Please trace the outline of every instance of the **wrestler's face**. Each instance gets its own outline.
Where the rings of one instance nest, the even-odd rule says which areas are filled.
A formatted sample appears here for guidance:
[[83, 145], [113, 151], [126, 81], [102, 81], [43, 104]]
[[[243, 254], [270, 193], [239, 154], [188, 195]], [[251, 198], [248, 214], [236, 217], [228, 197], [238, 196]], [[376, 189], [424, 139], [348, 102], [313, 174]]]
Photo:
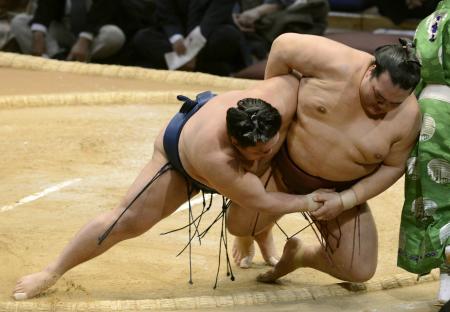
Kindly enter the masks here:
[[[279, 141], [279, 132], [273, 138], [268, 141], [264, 143], [259, 142], [254, 146], [242, 147], [235, 143], [233, 143], [238, 150], [244, 158], [248, 160], [253, 161], [261, 159], [270, 155], [274, 152], [275, 147]], [[232, 141], [236, 142], [233, 137]]]
[[389, 112], [397, 108], [407, 99], [413, 90], [405, 90], [398, 86], [394, 85], [388, 72], [386, 70], [377, 77], [372, 77], [372, 72], [376, 65], [372, 65], [366, 73], [361, 84], [360, 95], [362, 108], [370, 118], [382, 118]]

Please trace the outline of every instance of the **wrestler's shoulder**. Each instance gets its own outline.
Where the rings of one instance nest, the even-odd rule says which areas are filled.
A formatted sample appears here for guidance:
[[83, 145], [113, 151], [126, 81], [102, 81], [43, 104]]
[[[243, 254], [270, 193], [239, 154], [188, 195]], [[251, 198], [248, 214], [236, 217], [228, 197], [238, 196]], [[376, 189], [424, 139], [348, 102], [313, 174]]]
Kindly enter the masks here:
[[[328, 56], [331, 54], [336, 58], [345, 57], [346, 54], [351, 53], [362, 53], [362, 51], [353, 48], [340, 42], [322, 36], [306, 34], [290, 33], [284, 33], [276, 38], [271, 47], [277, 46], [280, 51], [285, 51], [289, 50], [298, 53], [306, 52], [306, 54], [312, 54], [316, 57], [323, 56]], [[334, 58], [329, 58], [328, 61], [332, 62]]]
[[238, 100], [243, 98], [243, 94], [244, 94], [243, 90], [230, 90], [232, 91], [228, 91], [220, 93], [209, 101], [207, 106], [211, 109], [212, 108], [221, 109], [221, 106], [231, 106], [236, 105], [237, 101]]
[[234, 155], [232, 151], [226, 148], [224, 149], [215, 149], [211, 150], [199, 157], [196, 157], [192, 164], [197, 174], [210, 182], [217, 179], [226, 179], [235, 176], [238, 171], [239, 173], [240, 164], [239, 159]]
[[405, 113], [413, 115], [420, 115], [420, 109], [416, 96], [413, 94], [412, 94], [405, 100], [406, 108]]
[[421, 117], [420, 107], [419, 106], [416, 97], [412, 95], [406, 99], [404, 103], [403, 108], [398, 115], [396, 119], [399, 123], [403, 124], [403, 127], [400, 127], [406, 131], [410, 131], [412, 129], [416, 129], [420, 127]]
[[[260, 94], [272, 94], [273, 92], [280, 93], [280, 88], [286, 88], [290, 87], [297, 86], [299, 82], [299, 78], [293, 74], [286, 74], [272, 77], [268, 79], [259, 81], [246, 91], [246, 93], [250, 93], [254, 91]], [[292, 89], [281, 89], [284, 93]]]

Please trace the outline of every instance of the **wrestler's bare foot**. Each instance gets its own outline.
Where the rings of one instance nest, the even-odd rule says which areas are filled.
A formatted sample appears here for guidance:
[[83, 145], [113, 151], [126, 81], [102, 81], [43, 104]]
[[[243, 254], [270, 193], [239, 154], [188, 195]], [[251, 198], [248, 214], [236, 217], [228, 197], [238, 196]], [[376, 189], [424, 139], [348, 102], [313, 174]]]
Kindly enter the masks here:
[[253, 258], [255, 254], [255, 249], [253, 241], [253, 237], [237, 237], [235, 238], [232, 251], [233, 251], [233, 257], [236, 264], [241, 268], [248, 268], [251, 266]]
[[279, 278], [293, 271], [297, 268], [301, 266], [301, 260], [303, 252], [302, 248], [302, 244], [300, 240], [296, 238], [290, 238], [286, 243], [284, 247], [283, 253], [281, 258], [274, 268], [262, 274], [257, 277], [257, 281], [267, 283], [273, 283]]
[[41, 293], [50, 287], [53, 286], [60, 277], [61, 276], [44, 270], [43, 271], [25, 276], [18, 280], [15, 288], [13, 294], [14, 299], [19, 300], [23, 300], [32, 298]]
[[261, 233], [255, 236], [255, 241], [257, 242], [260, 249], [262, 255], [267, 265], [274, 266], [278, 263], [279, 259], [279, 258], [277, 254], [273, 237], [271, 228], [270, 230]]

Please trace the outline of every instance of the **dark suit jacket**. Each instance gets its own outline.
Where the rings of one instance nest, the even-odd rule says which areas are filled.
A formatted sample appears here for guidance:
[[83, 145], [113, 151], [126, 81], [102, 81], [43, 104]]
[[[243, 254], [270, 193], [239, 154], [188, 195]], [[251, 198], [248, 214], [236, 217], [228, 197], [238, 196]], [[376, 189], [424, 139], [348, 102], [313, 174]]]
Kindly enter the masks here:
[[[117, 15], [120, 8], [120, 4], [121, 0], [93, 0], [92, 5], [88, 10], [87, 21], [83, 31], [89, 32], [95, 35], [97, 34], [100, 27], [106, 24], [113, 24], [114, 17]], [[38, 23], [49, 27], [52, 21], [61, 21], [65, 15], [65, 8], [66, 0], [38, 0], [37, 8], [31, 23]]]
[[378, 0], [375, 2], [381, 15], [385, 16], [392, 20], [395, 24], [399, 24], [406, 19], [411, 18], [422, 19], [426, 17], [432, 13], [435, 9], [440, 0], [425, 0], [421, 6], [413, 9], [408, 9], [405, 2], [406, 1]]
[[220, 25], [227, 24], [232, 24], [232, 18], [231, 16], [235, 0], [155, 0], [155, 18], [157, 23], [163, 30], [168, 38], [178, 33], [186, 36], [193, 29], [197, 26], [200, 26], [203, 36], [208, 39], [209, 35]]

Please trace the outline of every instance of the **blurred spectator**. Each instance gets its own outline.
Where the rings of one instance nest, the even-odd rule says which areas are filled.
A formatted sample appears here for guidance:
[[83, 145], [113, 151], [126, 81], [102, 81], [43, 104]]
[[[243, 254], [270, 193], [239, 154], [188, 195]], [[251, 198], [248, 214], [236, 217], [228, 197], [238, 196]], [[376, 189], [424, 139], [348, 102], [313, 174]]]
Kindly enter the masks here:
[[320, 35], [324, 33], [327, 26], [327, 18], [329, 7], [327, 0], [262, 0], [258, 1], [252, 0], [240, 0], [233, 15], [233, 20], [240, 30], [244, 32], [247, 41], [250, 49], [250, 54], [260, 60], [265, 59], [270, 48], [272, 41], [279, 35], [286, 32], [291, 32]]
[[[373, 6], [376, 0], [329, 0], [330, 8], [331, 11], [358, 12], [360, 12]], [[398, 0], [393, 0], [396, 1]]]
[[27, 13], [31, 14], [33, 9], [33, 5], [34, 1], [26, 0], [0, 0], [0, 50], [4, 51], [13, 52], [19, 52], [20, 50], [10, 30], [11, 26], [10, 24], [13, 17], [20, 13]]
[[376, 0], [375, 2], [380, 14], [387, 17], [392, 20], [395, 24], [399, 24], [405, 20], [410, 18], [421, 19], [427, 16], [432, 13], [435, 9], [440, 0], [395, 0], [397, 1], [389, 0]]
[[374, 53], [376, 48], [383, 45], [394, 44], [398, 43], [398, 38], [401, 37], [413, 40], [414, 31], [408, 32], [390, 33], [359, 31], [352, 31], [350, 32], [345, 32], [327, 33], [324, 37], [337, 41], [354, 48], [372, 54]]
[[109, 57], [119, 51], [125, 41], [125, 36], [122, 30], [116, 25], [112, 25], [113, 15], [121, 0], [38, 0], [36, 11], [34, 15], [21, 14], [16, 16], [12, 21], [11, 29], [23, 53], [54, 58], [64, 58], [72, 60], [85, 62], [91, 60], [95, 61]]
[[133, 65], [159, 69], [178, 69], [190, 71], [197, 71], [220, 75], [228, 75], [238, 67], [243, 65], [243, 59], [241, 49], [243, 39], [241, 33], [233, 24], [231, 17], [232, 10], [235, 0], [191, 0], [187, 1], [177, 0], [155, 0], [155, 25], [139, 31], [131, 42]]
[[97, 61], [101, 63], [109, 63], [125, 65], [129, 65], [131, 56], [130, 53], [130, 44], [135, 34], [140, 30], [154, 25], [154, 8], [155, 10], [154, 0], [119, 0], [117, 5], [110, 8], [114, 9], [108, 14], [111, 18], [110, 23], [118, 26], [122, 30], [125, 35], [125, 43], [121, 50], [113, 56]]
[[[367, 32], [355, 31], [350, 32], [341, 32], [324, 34], [324, 36], [335, 41], [337, 41], [356, 49], [364, 51], [368, 53], [373, 54], [376, 48], [383, 45], [392, 44], [397, 44], [399, 35], [395, 34], [378, 34]], [[264, 79], [264, 75], [267, 59], [264, 59], [249, 66], [234, 74], [234, 77], [238, 78], [257, 79]], [[403, 37], [412, 39], [412, 37], [402, 33]]]

